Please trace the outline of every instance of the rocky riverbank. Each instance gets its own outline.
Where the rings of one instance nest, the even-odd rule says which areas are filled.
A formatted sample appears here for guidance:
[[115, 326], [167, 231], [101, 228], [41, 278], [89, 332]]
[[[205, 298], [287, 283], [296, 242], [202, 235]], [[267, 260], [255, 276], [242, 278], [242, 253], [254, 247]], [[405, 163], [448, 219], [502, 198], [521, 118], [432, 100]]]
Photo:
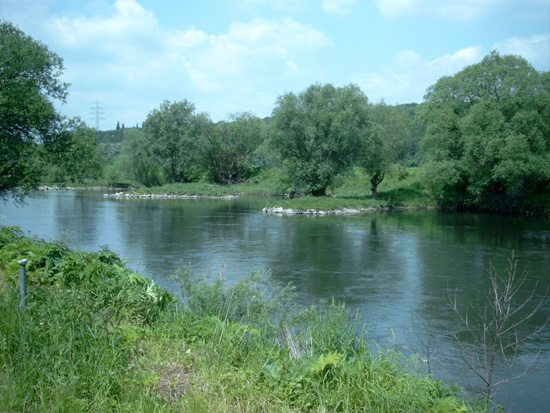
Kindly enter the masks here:
[[104, 198], [129, 199], [225, 199], [229, 200], [238, 198], [238, 195], [211, 196], [205, 195], [200, 195], [160, 194], [144, 194], [129, 192], [118, 192], [110, 194], [104, 194]]
[[326, 210], [312, 209], [299, 209], [276, 207], [263, 208], [263, 212], [267, 214], [280, 215], [308, 215], [313, 216], [336, 215], [349, 215], [373, 213], [377, 212], [405, 210], [436, 209], [433, 207], [405, 206], [385, 206], [383, 207], [355, 208], [347, 208]]
[[64, 190], [68, 191], [73, 190], [108, 190], [119, 191], [126, 190], [126, 188], [119, 187], [97, 186], [86, 186], [88, 187], [82, 186], [83, 187], [75, 186], [66, 186], [68, 187], [60, 186], [42, 186], [38, 187], [38, 191], [57, 191]]

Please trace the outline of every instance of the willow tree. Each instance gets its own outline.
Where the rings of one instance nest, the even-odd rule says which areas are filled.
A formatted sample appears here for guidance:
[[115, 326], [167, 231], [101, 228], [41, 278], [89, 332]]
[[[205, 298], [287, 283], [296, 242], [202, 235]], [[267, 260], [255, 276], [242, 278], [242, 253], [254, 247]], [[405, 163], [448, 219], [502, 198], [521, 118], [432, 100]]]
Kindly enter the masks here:
[[377, 190], [379, 185], [383, 180], [387, 171], [404, 153], [411, 139], [411, 124], [409, 115], [400, 108], [386, 105], [384, 101], [372, 106], [370, 112], [370, 117], [372, 124], [371, 128], [364, 136], [362, 143], [362, 148], [359, 158], [359, 165], [364, 168], [369, 176], [371, 186], [371, 190], [373, 197], [377, 198], [378, 194]]
[[167, 181], [178, 183], [190, 181], [192, 175], [192, 171], [196, 164], [196, 137], [194, 133], [195, 117], [195, 106], [185, 99], [182, 101], [176, 102], [164, 101], [159, 108], [151, 111], [143, 125], [144, 133], [153, 153], [158, 159]]
[[253, 158], [256, 150], [262, 142], [265, 123], [259, 118], [248, 112], [229, 115], [227, 120], [214, 124], [206, 113], [196, 117], [196, 133], [199, 142], [198, 161], [209, 173], [216, 183], [228, 185], [244, 181], [249, 174], [253, 166]]
[[271, 123], [271, 143], [280, 156], [294, 181], [298, 191], [316, 196], [325, 196], [327, 187], [343, 172], [355, 162], [361, 147], [361, 140], [368, 128], [368, 98], [355, 84], [337, 88], [330, 84], [323, 85], [313, 84], [300, 94], [288, 93], [278, 98]]
[[548, 72], [539, 73], [525, 59], [515, 56], [503, 56], [493, 51], [479, 63], [468, 67], [453, 76], [442, 78], [428, 90], [420, 117], [428, 129], [422, 145], [427, 157], [425, 179], [441, 202], [461, 206], [486, 207], [504, 211], [516, 208], [530, 197], [550, 190], [550, 76]]

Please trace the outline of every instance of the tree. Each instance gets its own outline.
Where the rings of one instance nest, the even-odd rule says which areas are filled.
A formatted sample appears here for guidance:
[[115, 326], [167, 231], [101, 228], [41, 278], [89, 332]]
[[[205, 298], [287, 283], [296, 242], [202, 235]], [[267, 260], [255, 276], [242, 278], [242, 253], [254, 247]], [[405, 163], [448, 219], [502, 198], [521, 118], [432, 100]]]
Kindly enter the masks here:
[[295, 182], [297, 188], [307, 194], [324, 197], [327, 188], [335, 178], [355, 162], [360, 147], [360, 143], [368, 128], [368, 98], [355, 84], [339, 88], [330, 84], [324, 85], [314, 84], [298, 95], [288, 93], [278, 98], [271, 123], [271, 143], [279, 153]]
[[196, 152], [196, 138], [193, 134], [195, 111], [194, 105], [186, 100], [179, 102], [164, 101], [159, 108], [152, 111], [143, 124], [145, 135], [151, 146], [153, 152], [159, 159], [167, 180], [178, 183], [190, 181], [192, 169], [196, 162], [195, 158]]
[[21, 200], [29, 190], [37, 187], [43, 172], [46, 157], [55, 149], [62, 150], [62, 145], [56, 145], [61, 138], [61, 118], [54, 109], [51, 99], [65, 101], [68, 85], [59, 79], [64, 69], [62, 59], [41, 43], [24, 34], [21, 30], [9, 22], [3, 21], [0, 25], [0, 145], [0, 196], [4, 197], [11, 193]]
[[461, 347], [463, 359], [472, 372], [483, 381], [487, 400], [496, 393], [502, 384], [521, 378], [536, 368], [538, 355], [534, 357], [522, 371], [517, 372], [512, 369], [520, 352], [521, 346], [542, 332], [548, 324], [548, 317], [543, 323], [529, 329], [528, 321], [534, 318], [542, 308], [547, 294], [537, 299], [537, 285], [528, 291], [523, 291], [527, 280], [527, 275], [524, 271], [521, 275], [517, 273], [517, 260], [512, 252], [505, 274], [499, 274], [491, 264], [489, 272], [490, 285], [482, 305], [470, 304], [464, 312], [459, 309], [457, 295], [446, 294], [447, 302], [451, 309], [456, 313], [466, 330], [463, 336], [455, 336]]
[[479, 63], [468, 67], [452, 77], [444, 77], [428, 89], [421, 116], [427, 128], [427, 133], [422, 143], [427, 158], [425, 178], [442, 203], [464, 206], [480, 206], [505, 211], [518, 207], [527, 197], [550, 188], [550, 78], [548, 73], [538, 73], [525, 59], [515, 56], [502, 56], [493, 51]]
[[241, 182], [246, 178], [252, 166], [252, 158], [255, 151], [262, 142], [264, 123], [261, 119], [249, 113], [230, 115], [228, 121], [219, 122], [216, 126], [211, 122], [207, 115], [202, 115], [197, 118], [197, 126], [199, 130], [197, 135], [201, 137], [200, 150], [200, 162], [209, 172], [215, 182], [222, 184], [231, 184]]
[[134, 180], [147, 187], [160, 185], [160, 168], [157, 159], [153, 153], [150, 143], [145, 136], [141, 129], [135, 129], [129, 129], [125, 131], [126, 137], [123, 144], [121, 156], [117, 166], [121, 166], [131, 180]]
[[55, 151], [56, 155], [52, 160], [51, 165], [52, 173], [57, 179], [62, 181], [67, 178], [73, 182], [83, 183], [87, 181], [100, 178], [102, 175], [104, 161], [101, 148], [98, 143], [97, 135], [95, 130], [87, 126], [82, 120], [76, 118], [68, 121], [63, 125], [62, 140], [56, 144], [63, 146], [63, 151], [59, 150]]
[[372, 125], [368, 133], [364, 135], [361, 152], [359, 156], [359, 165], [362, 166], [370, 177], [371, 189], [374, 198], [378, 197], [377, 187], [383, 181], [385, 174], [389, 167], [397, 161], [404, 153], [411, 138], [411, 132], [410, 119], [407, 113], [397, 107], [387, 106], [383, 101], [378, 104], [371, 106], [370, 117]]

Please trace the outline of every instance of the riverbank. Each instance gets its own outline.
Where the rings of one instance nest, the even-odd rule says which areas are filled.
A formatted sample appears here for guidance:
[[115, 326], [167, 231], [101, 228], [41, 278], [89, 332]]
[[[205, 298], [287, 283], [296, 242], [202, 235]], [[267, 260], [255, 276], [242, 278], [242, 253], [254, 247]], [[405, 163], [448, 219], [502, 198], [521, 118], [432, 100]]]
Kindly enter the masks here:
[[375, 198], [366, 194], [370, 193], [368, 177], [359, 170], [355, 170], [330, 189], [327, 197], [297, 196], [288, 193], [284, 188], [285, 177], [270, 170], [247, 182], [228, 186], [205, 183], [189, 183], [173, 184], [157, 187], [134, 189], [113, 193], [106, 193], [105, 197], [121, 199], [234, 199], [244, 195], [262, 196], [266, 198], [264, 212], [271, 214], [346, 215], [405, 209], [418, 209], [435, 208], [435, 203], [427, 191], [422, 188], [417, 177], [417, 171], [412, 167], [405, 177], [399, 177], [397, 173], [389, 175], [386, 181], [380, 186], [379, 197]]
[[[459, 210], [456, 206], [434, 198], [433, 194], [422, 184], [420, 168], [406, 168], [395, 166], [387, 173], [385, 178], [378, 188], [378, 197], [372, 197], [369, 177], [359, 168], [354, 168], [345, 175], [340, 177], [327, 190], [327, 197], [300, 196], [292, 191], [292, 185], [282, 170], [278, 168], [266, 168], [245, 182], [231, 185], [221, 185], [205, 182], [178, 183], [146, 188], [136, 188], [128, 183], [123, 186], [111, 187], [104, 184], [90, 182], [86, 187], [75, 184], [64, 186], [42, 186], [40, 190], [88, 189], [109, 191], [104, 196], [119, 199], [234, 199], [244, 195], [262, 196], [266, 198], [263, 210], [267, 213], [291, 215], [301, 214], [314, 215], [358, 214], [392, 210], [410, 210], [443, 208], [447, 210]], [[550, 197], [545, 192], [538, 196], [522, 203], [512, 210], [506, 209], [496, 209], [481, 205], [460, 208], [461, 211], [478, 212], [506, 215], [524, 215], [550, 218]]]
[[[14, 228], [1, 228], [0, 233], [0, 305], [3, 316], [0, 325], [3, 339], [0, 343], [0, 404], [8, 410], [51, 411], [65, 410], [206, 411], [359, 411], [475, 411], [483, 408], [462, 399], [458, 388], [444, 385], [423, 374], [423, 367], [393, 351], [384, 350], [375, 356], [368, 349], [365, 334], [357, 335], [362, 323], [339, 304], [303, 309], [294, 304], [292, 288], [282, 288], [270, 282], [267, 276], [255, 273], [228, 287], [221, 281], [212, 283], [188, 269], [181, 269], [175, 274], [181, 284], [185, 305], [177, 301], [153, 282], [129, 270], [115, 254], [105, 249], [93, 254], [73, 251], [59, 242], [49, 243], [21, 236]], [[28, 258], [28, 304], [25, 312], [19, 308], [17, 259]]]
[[298, 209], [278, 207], [269, 207], [263, 208], [262, 212], [269, 215], [306, 215], [313, 216], [336, 215], [349, 215], [366, 214], [379, 212], [396, 211], [407, 211], [427, 209], [437, 209], [436, 207], [404, 206], [385, 206], [387, 207], [367, 208], [347, 208], [324, 210], [320, 210], [311, 208], [307, 209]]
[[224, 195], [220, 196], [202, 195], [193, 195], [181, 194], [183, 195], [165, 193], [163, 194], [145, 193], [141, 193], [131, 191], [127, 192], [120, 192], [104, 194], [104, 198], [126, 199], [225, 199], [229, 200], [238, 198], [240, 195]]

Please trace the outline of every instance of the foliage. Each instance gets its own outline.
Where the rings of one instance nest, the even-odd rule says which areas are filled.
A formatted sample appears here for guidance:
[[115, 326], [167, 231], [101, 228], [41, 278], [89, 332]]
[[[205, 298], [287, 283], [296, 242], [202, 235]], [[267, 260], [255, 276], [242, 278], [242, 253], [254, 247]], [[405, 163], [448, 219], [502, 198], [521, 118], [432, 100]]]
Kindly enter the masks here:
[[113, 321], [130, 320], [137, 322], [151, 322], [158, 314], [159, 309], [166, 307], [171, 301], [171, 297], [155, 283], [126, 268], [118, 256], [104, 247], [99, 253], [72, 252], [61, 243], [50, 243], [19, 236], [16, 228], [4, 227], [0, 229], [0, 266], [10, 273], [18, 273], [17, 259], [28, 258], [29, 284], [34, 284], [55, 286], [59, 288], [71, 288], [98, 313]]
[[444, 77], [428, 89], [421, 117], [428, 130], [423, 145], [427, 157], [426, 180], [442, 203], [452, 205], [486, 207], [501, 211], [508, 211], [516, 208], [525, 200], [547, 187], [550, 182], [550, 73], [538, 73], [525, 59], [514, 56], [502, 56], [494, 51], [480, 63], [468, 67], [452, 77]]
[[[22, 236], [16, 227], [2, 227], [0, 232], [0, 324], [0, 404], [5, 411], [109, 411], [121, 406], [139, 411], [153, 411], [159, 408], [158, 398], [143, 393], [143, 375], [131, 367], [132, 353], [129, 345], [131, 325], [135, 327], [154, 322], [173, 300], [160, 288], [140, 275], [126, 269], [118, 256], [105, 248], [94, 254], [74, 252], [60, 242], [48, 243]], [[27, 258], [28, 290], [26, 311], [21, 311], [18, 284], [12, 275], [18, 272], [17, 260], [23, 257]]]
[[183, 298], [188, 308], [201, 317], [216, 317], [222, 320], [236, 322], [240, 321], [253, 322], [260, 320], [265, 320], [273, 314], [278, 314], [281, 322], [285, 310], [281, 304], [285, 303], [287, 308], [292, 308], [289, 304], [292, 297], [290, 286], [279, 290], [273, 289], [270, 285], [269, 274], [258, 272], [252, 272], [249, 276], [242, 279], [232, 286], [227, 286], [223, 276], [225, 268], [223, 266], [213, 283], [209, 274], [198, 274], [192, 271], [192, 267], [183, 267], [178, 269], [174, 275], [174, 279], [178, 281], [182, 289]]
[[160, 184], [161, 169], [158, 158], [155, 157], [151, 143], [141, 129], [127, 129], [125, 133], [126, 138], [123, 143], [121, 156], [116, 166], [125, 172], [125, 177], [131, 181], [134, 181], [147, 187], [155, 186]]
[[[119, 123], [117, 122], [116, 128], [113, 130], [101, 131], [97, 131], [98, 142], [104, 144], [115, 144], [120, 143], [124, 140], [125, 136], [125, 132], [127, 132], [127, 129], [123, 127], [121, 128]], [[135, 130], [138, 129], [136, 126]], [[129, 129], [133, 129], [135, 128], [131, 128]]]
[[164, 101], [159, 108], [151, 111], [143, 124], [143, 128], [147, 142], [160, 164], [167, 181], [176, 183], [187, 182], [191, 179], [193, 167], [196, 163], [196, 138], [194, 131], [195, 108], [193, 104], [185, 100], [177, 102]]
[[63, 145], [63, 149], [56, 151], [56, 156], [50, 158], [49, 177], [46, 179], [50, 182], [60, 182], [69, 181], [75, 183], [82, 183], [101, 178], [104, 162], [102, 154], [102, 150], [97, 141], [96, 131], [88, 126], [79, 119], [73, 119], [64, 123], [62, 143], [57, 145]]
[[230, 115], [228, 121], [224, 121], [214, 125], [206, 115], [197, 116], [198, 135], [200, 140], [199, 161], [210, 174], [215, 182], [221, 184], [231, 184], [243, 182], [251, 170], [254, 153], [263, 140], [263, 121], [250, 113]]
[[316, 196], [324, 196], [328, 186], [332, 184], [335, 178], [354, 163], [362, 136], [366, 133], [368, 125], [368, 101], [364, 93], [355, 84], [339, 88], [330, 84], [324, 85], [314, 84], [298, 95], [288, 93], [278, 98], [271, 123], [271, 143], [280, 155], [294, 180], [297, 191]]
[[65, 101], [68, 85], [59, 80], [64, 69], [62, 59], [41, 43], [26, 35], [14, 25], [6, 21], [0, 21], [0, 141], [2, 150], [0, 154], [0, 196], [6, 196], [9, 191], [21, 199], [28, 190], [35, 188], [40, 180], [45, 161], [52, 150], [59, 150], [64, 147], [55, 144], [62, 139], [60, 135], [61, 119], [55, 110], [51, 99]]
[[276, 411], [448, 411], [465, 412], [470, 407], [457, 394], [459, 389], [447, 387], [429, 378], [408, 373], [403, 359], [394, 351], [381, 351], [377, 358], [371, 355], [358, 328], [358, 319], [352, 316], [344, 306], [333, 303], [328, 307], [290, 308], [282, 302], [288, 295], [281, 293], [273, 294], [270, 288], [262, 291], [270, 293], [266, 299], [268, 312], [236, 311], [232, 309], [249, 309], [250, 297], [247, 292], [252, 288], [253, 301], [259, 305], [263, 300], [250, 277], [239, 286], [229, 286], [218, 278], [210, 282], [186, 269], [179, 272], [184, 278], [185, 308], [151, 326], [143, 347], [150, 349], [150, 353], [142, 359], [145, 370], [159, 372], [163, 397], [184, 411], [191, 410], [208, 400], [209, 409], [226, 411], [236, 409]]
[[233, 196], [237, 194], [234, 187], [201, 182], [192, 182], [194, 183], [168, 184], [162, 186], [143, 189], [133, 190], [129, 192], [130, 194], [141, 195], [155, 194], [160, 195], [193, 196], [200, 197], [214, 197]]
[[398, 107], [387, 106], [383, 101], [381, 103], [371, 106], [370, 115], [372, 126], [368, 133], [364, 135], [361, 153], [359, 157], [359, 165], [362, 166], [370, 177], [371, 189], [373, 197], [378, 198], [377, 188], [383, 180], [387, 171], [398, 159], [403, 157], [411, 138], [411, 132], [410, 117]]
[[362, 168], [357, 167], [352, 169], [350, 173], [343, 176], [336, 181], [330, 193], [331, 197], [304, 197], [285, 199], [270, 199], [266, 202], [266, 206], [273, 207], [280, 207], [303, 211], [312, 210], [329, 212], [339, 210], [350, 209], [370, 211], [374, 209], [384, 209], [398, 207], [435, 207], [435, 202], [428, 191], [422, 187], [419, 177], [422, 172], [417, 168], [406, 168], [395, 165], [386, 173], [386, 178], [381, 184], [378, 198], [364, 195], [370, 188], [370, 178]]

